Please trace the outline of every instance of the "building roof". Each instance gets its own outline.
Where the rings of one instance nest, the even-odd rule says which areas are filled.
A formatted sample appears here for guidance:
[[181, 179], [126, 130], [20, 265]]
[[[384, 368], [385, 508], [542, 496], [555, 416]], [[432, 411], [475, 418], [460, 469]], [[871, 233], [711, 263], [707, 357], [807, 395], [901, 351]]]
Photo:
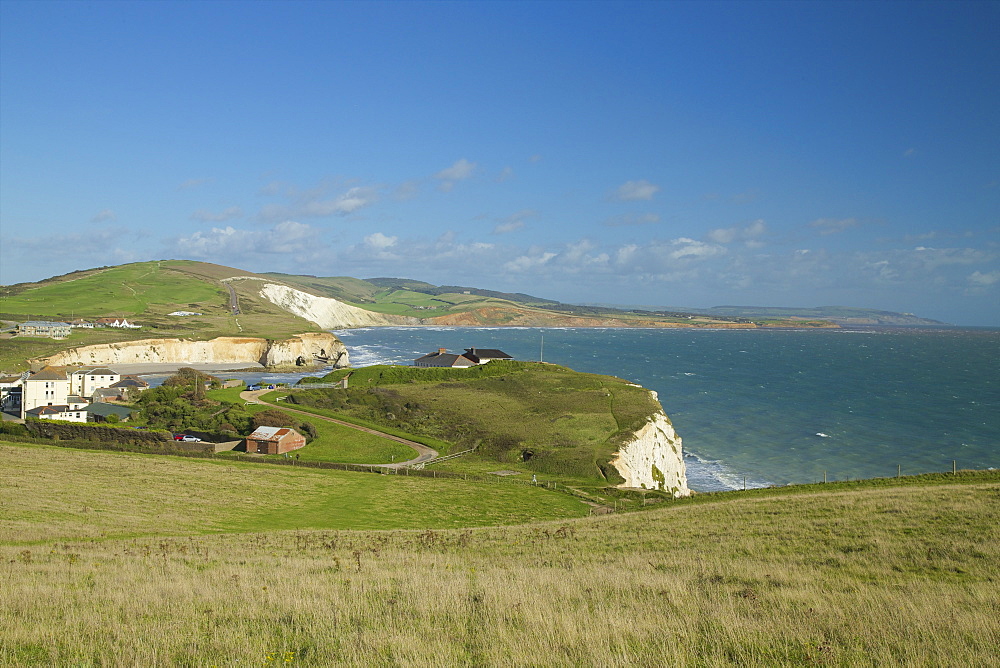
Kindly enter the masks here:
[[149, 387], [149, 383], [133, 376], [125, 376], [119, 381], [113, 384], [111, 387], [116, 388], [123, 388], [134, 387], [147, 388]]
[[58, 414], [66, 412], [73, 412], [85, 410], [85, 408], [79, 409], [72, 409], [67, 405], [54, 405], [50, 406], [40, 406], [27, 410], [25, 414], [32, 415], [39, 415]]
[[43, 327], [47, 328], [50, 327], [70, 327], [69, 323], [58, 321], [28, 321], [24, 323], [20, 323], [20, 326], [24, 326]]
[[299, 435], [294, 429], [283, 427], [260, 426], [251, 434], [246, 438], [261, 441], [278, 441], [287, 435], [292, 434]]
[[477, 362], [465, 355], [461, 355], [438, 351], [439, 352], [430, 353], [415, 360], [414, 364], [421, 366], [447, 367], [462, 366], [471, 366], [476, 364]]
[[84, 375], [119, 375], [119, 373], [106, 367], [102, 367], [100, 368], [83, 371]]
[[478, 362], [479, 360], [484, 359], [492, 360], [497, 359], [513, 359], [513, 357], [497, 349], [484, 349], [470, 348], [465, 350], [465, 356]]
[[105, 398], [117, 398], [121, 392], [117, 389], [109, 388], [99, 388], [93, 393], [92, 398], [95, 401], [99, 401]]
[[45, 366], [26, 380], [34, 381], [57, 380], [67, 380], [65, 369], [60, 367]]
[[97, 402], [89, 405], [84, 408], [88, 413], [105, 417], [113, 414], [123, 418], [129, 418], [135, 410], [130, 408], [101, 402]]

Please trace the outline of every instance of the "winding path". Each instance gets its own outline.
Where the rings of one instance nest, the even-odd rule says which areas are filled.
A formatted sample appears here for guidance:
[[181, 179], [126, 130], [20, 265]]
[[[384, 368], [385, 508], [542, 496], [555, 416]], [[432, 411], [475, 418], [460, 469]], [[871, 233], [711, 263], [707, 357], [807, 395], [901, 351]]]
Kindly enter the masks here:
[[[411, 448], [418, 453], [418, 457], [403, 462], [386, 464], [377, 464], [371, 465], [387, 468], [397, 469], [416, 464], [423, 463], [438, 457], [437, 451], [422, 444], [372, 429], [329, 417], [322, 416], [317, 414], [280, 405], [279, 410], [305, 415], [311, 418], [323, 420], [343, 426], [398, 442]], [[258, 397], [274, 390], [265, 390], [246, 391], [240, 392], [240, 397], [246, 402], [274, 407], [275, 405], [263, 401]]]

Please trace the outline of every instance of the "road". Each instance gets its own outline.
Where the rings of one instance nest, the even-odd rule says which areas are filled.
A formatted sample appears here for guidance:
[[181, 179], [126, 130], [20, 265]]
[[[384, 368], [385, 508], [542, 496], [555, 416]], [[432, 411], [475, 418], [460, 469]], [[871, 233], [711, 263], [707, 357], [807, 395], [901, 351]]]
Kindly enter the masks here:
[[230, 296], [229, 306], [233, 315], [239, 315], [240, 313], [237, 294], [234, 288], [228, 283], [226, 283]]
[[[413, 449], [418, 453], [417, 457], [403, 462], [372, 465], [386, 468], [397, 469], [429, 461], [439, 456], [437, 451], [422, 444], [389, 434], [333, 418], [317, 415], [313, 413], [292, 408], [286, 405], [278, 407], [282, 411], [296, 413], [315, 419], [323, 420], [401, 443]], [[239, 396], [246, 402], [275, 407], [274, 405], [260, 400], [260, 396], [274, 390], [242, 391]]]

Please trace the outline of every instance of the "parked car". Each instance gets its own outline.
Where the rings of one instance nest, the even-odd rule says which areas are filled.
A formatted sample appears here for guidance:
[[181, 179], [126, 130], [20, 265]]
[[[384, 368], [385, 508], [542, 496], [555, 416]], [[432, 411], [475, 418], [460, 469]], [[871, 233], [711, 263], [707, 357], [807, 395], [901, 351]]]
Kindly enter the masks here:
[[173, 438], [175, 441], [192, 442], [200, 442], [202, 439], [190, 435], [184, 434], [174, 434]]
[[246, 391], [253, 391], [261, 389], [258, 385], [248, 385], [246, 389], [248, 390]]

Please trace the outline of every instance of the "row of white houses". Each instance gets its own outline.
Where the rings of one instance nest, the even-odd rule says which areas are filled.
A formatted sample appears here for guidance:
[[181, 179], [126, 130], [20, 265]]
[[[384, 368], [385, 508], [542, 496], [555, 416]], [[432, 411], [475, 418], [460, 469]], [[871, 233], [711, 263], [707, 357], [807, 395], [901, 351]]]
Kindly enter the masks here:
[[70, 335], [73, 328], [84, 328], [107, 327], [126, 329], [140, 329], [142, 325], [131, 323], [124, 318], [100, 318], [93, 322], [79, 319], [70, 322], [54, 321], [28, 321], [17, 325], [17, 336], [34, 336], [56, 338], [64, 338]]
[[27, 373], [0, 379], [0, 404], [7, 413], [16, 409], [22, 419], [29, 417], [85, 422], [105, 419], [109, 414], [115, 414], [122, 418], [131, 413], [130, 409], [110, 406], [109, 402], [132, 399], [139, 392], [148, 388], [148, 383], [134, 376], [125, 376], [107, 367], [89, 368], [74, 368], [47, 366], [34, 373]]

